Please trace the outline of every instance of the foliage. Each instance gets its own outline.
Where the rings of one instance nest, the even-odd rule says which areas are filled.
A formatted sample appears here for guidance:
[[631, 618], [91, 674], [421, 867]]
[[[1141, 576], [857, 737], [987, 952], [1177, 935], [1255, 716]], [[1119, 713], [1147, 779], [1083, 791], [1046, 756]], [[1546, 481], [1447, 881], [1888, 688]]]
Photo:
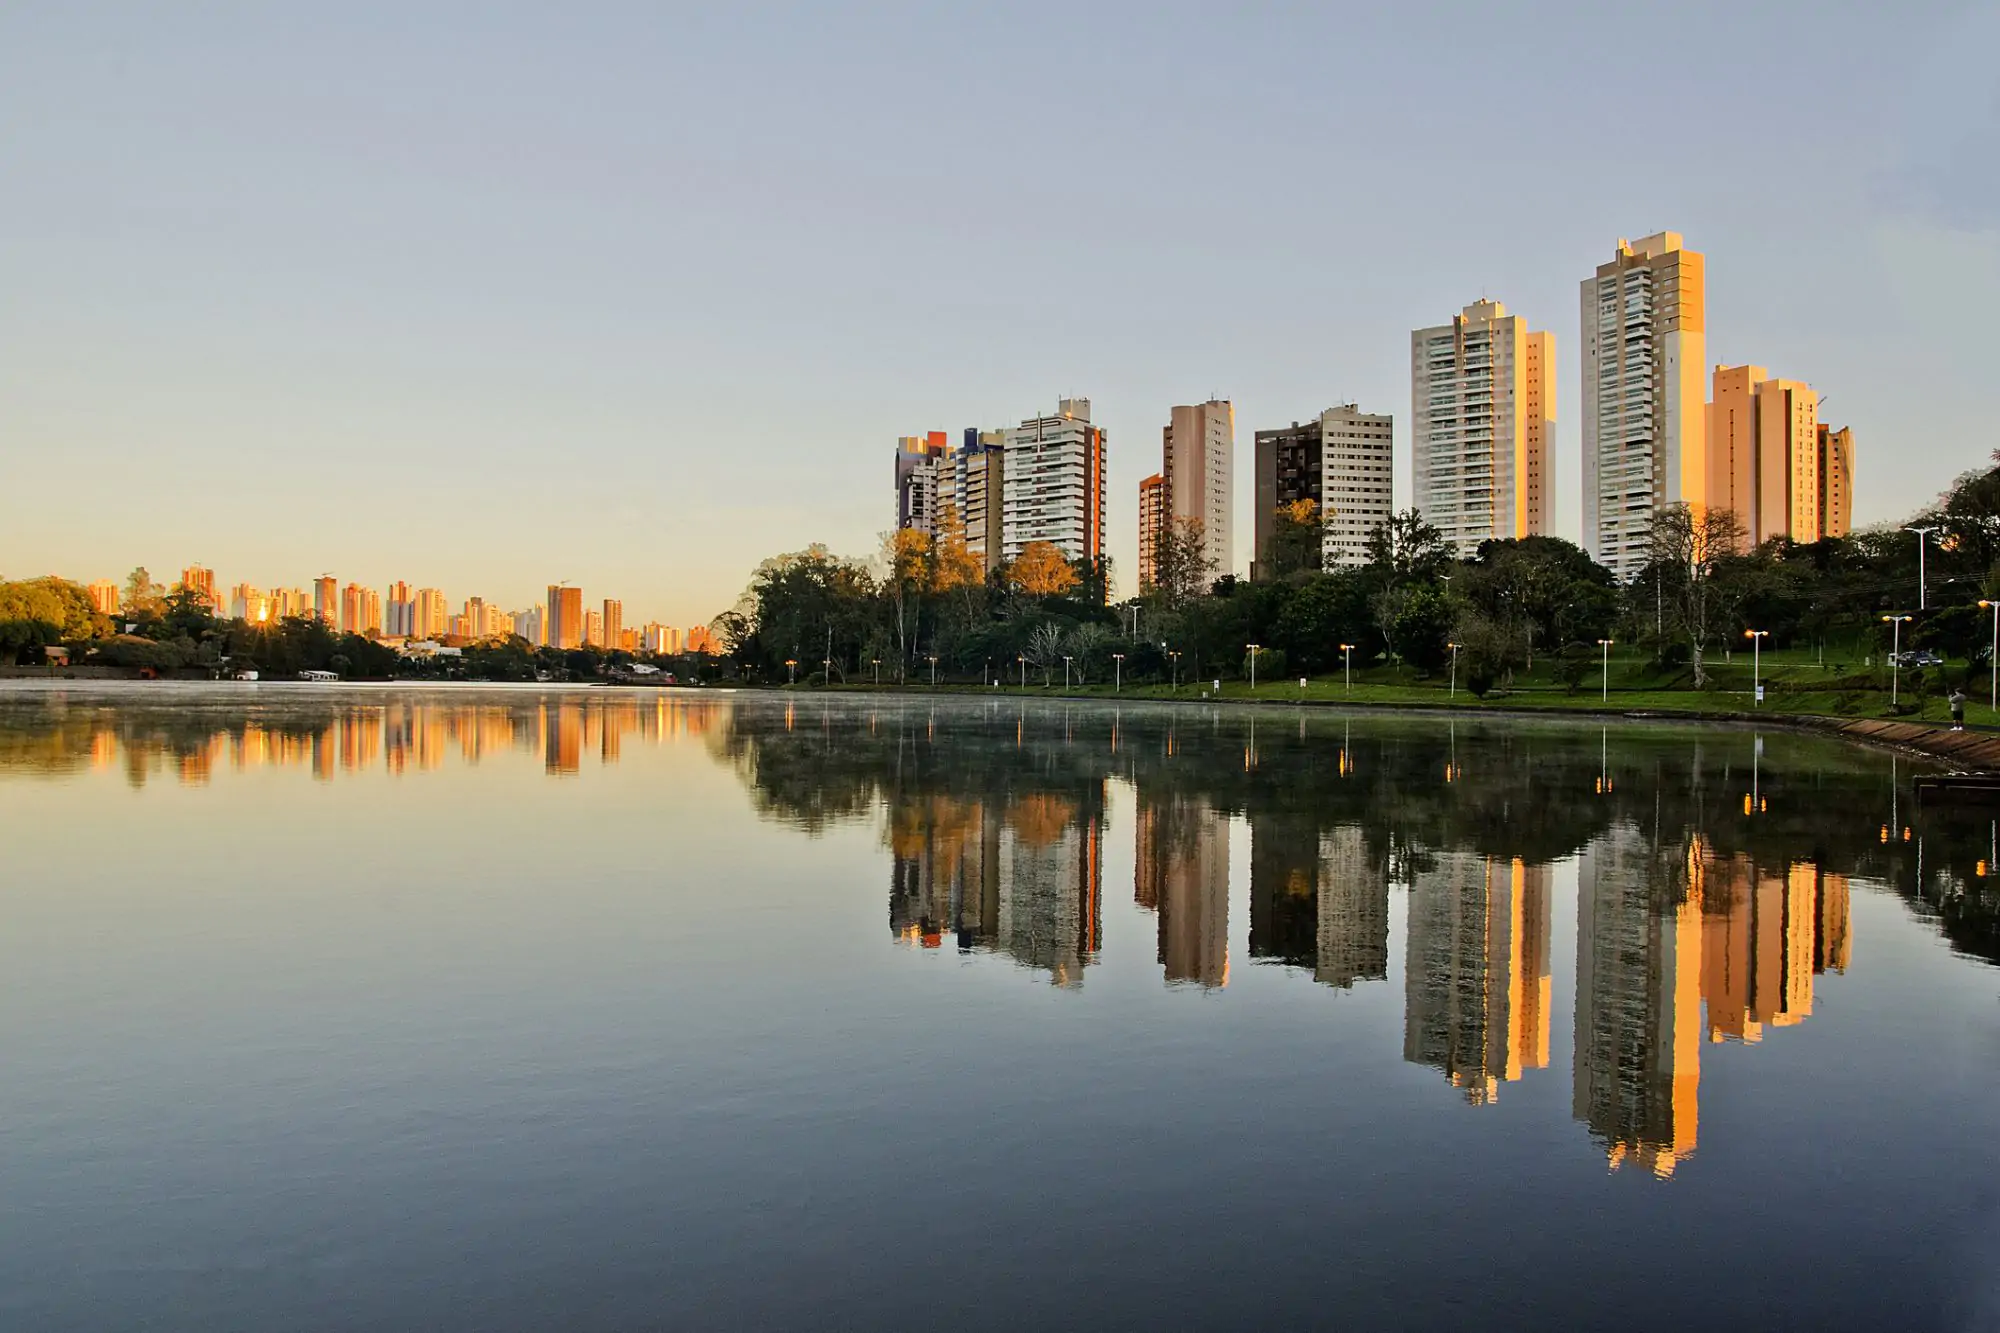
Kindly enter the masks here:
[[113, 631], [109, 619], [97, 613], [85, 589], [74, 583], [53, 576], [13, 582], [0, 581], [0, 661], [13, 661], [25, 651], [61, 643], [74, 643], [108, 636]]
[[1217, 572], [1217, 564], [1208, 548], [1203, 521], [1197, 517], [1168, 515], [1164, 518], [1156, 538], [1154, 588], [1169, 608], [1183, 606], [1209, 586]]
[[1323, 566], [1323, 517], [1317, 504], [1308, 498], [1276, 508], [1274, 512], [1270, 540], [1256, 575], [1265, 580], [1284, 579], [1297, 574], [1319, 572]]
[[1079, 586], [1079, 574], [1052, 543], [1036, 540], [1027, 544], [1006, 571], [1006, 582], [1020, 595], [1035, 598], [1046, 598], [1062, 596]]

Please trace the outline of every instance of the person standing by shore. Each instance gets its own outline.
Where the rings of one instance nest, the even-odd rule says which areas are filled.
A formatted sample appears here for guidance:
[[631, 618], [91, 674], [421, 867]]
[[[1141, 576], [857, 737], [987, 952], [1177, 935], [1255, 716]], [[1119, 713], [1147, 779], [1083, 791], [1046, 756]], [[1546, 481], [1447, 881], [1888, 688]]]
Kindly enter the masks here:
[[1966, 696], [1961, 689], [1955, 688], [1948, 699], [1952, 721], [1952, 730], [1961, 732], [1964, 728], [1964, 719], [1966, 703]]

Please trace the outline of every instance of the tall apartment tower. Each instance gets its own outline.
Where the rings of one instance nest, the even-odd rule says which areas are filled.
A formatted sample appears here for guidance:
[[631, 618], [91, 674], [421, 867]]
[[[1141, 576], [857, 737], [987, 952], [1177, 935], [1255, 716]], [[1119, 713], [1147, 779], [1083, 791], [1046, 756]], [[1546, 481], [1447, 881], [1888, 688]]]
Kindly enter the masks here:
[[547, 591], [547, 615], [545, 628], [548, 645], [561, 649], [572, 649], [581, 646], [585, 630], [581, 589], [552, 584]]
[[1712, 399], [1707, 408], [1707, 437], [1701, 490], [1688, 498], [1697, 507], [1732, 511], [1744, 527], [1746, 545], [1752, 547], [1779, 536], [1810, 543], [1824, 536], [1822, 517], [1824, 503], [1817, 393], [1803, 383], [1769, 377], [1762, 367], [1714, 367]]
[[1163, 475], [1156, 473], [1139, 482], [1138, 585], [1142, 593], [1158, 585], [1158, 544], [1165, 512]]
[[1584, 542], [1591, 555], [1621, 578], [1631, 577], [1647, 560], [1651, 518], [1663, 507], [1690, 499], [1704, 464], [1705, 266], [1702, 254], [1684, 249], [1679, 233], [1661, 232], [1632, 243], [1621, 239], [1615, 256], [1581, 284]]
[[609, 648], [618, 648], [623, 646], [623, 637], [625, 629], [622, 614], [622, 600], [606, 598], [602, 602], [603, 642]]
[[414, 609], [412, 633], [419, 639], [435, 639], [446, 632], [449, 615], [444, 595], [440, 590], [433, 588], [422, 588], [417, 591]]
[[349, 583], [342, 592], [341, 611], [338, 627], [343, 633], [362, 633], [365, 619], [365, 590], [361, 585]]
[[1817, 512], [1819, 538], [1845, 537], [1850, 533], [1853, 486], [1853, 445], [1851, 428], [1843, 427], [1836, 431], [1822, 423], [1817, 427], [1816, 438], [1817, 464], [1820, 483]]
[[1267, 560], [1278, 511], [1304, 499], [1318, 506], [1322, 527], [1322, 566], [1328, 569], [1366, 564], [1368, 538], [1393, 512], [1393, 415], [1363, 413], [1352, 403], [1330, 408], [1314, 420], [1275, 430], [1256, 432], [1255, 531], [1257, 565]]
[[1000, 566], [1004, 542], [1003, 503], [1005, 481], [1006, 432], [965, 429], [962, 448], [950, 457], [947, 470], [952, 480], [950, 501], [956, 508], [968, 551], [981, 557], [989, 574]]
[[1162, 522], [1200, 522], [1204, 552], [1216, 577], [1233, 573], [1234, 415], [1230, 401], [1213, 399], [1198, 405], [1172, 407], [1169, 424], [1163, 430], [1162, 468], [1164, 512]]
[[334, 576], [324, 575], [314, 581], [313, 615], [330, 626], [337, 626], [340, 621], [340, 593], [338, 580]]
[[409, 585], [401, 580], [390, 584], [387, 594], [385, 630], [386, 636], [405, 638], [413, 636], [414, 603]]
[[97, 580], [88, 585], [88, 591], [93, 607], [99, 614], [110, 615], [118, 610], [121, 592], [119, 585], [111, 580]]
[[1002, 525], [1002, 557], [1011, 563], [1030, 542], [1043, 541], [1052, 544], [1069, 560], [1097, 562], [1102, 559], [1105, 506], [1106, 431], [1091, 424], [1089, 399], [1062, 399], [1055, 414], [1026, 420], [1008, 433]]
[[1482, 541], [1544, 535], [1549, 531], [1553, 489], [1550, 463], [1555, 407], [1553, 334], [1530, 331], [1522, 317], [1507, 314], [1503, 304], [1482, 299], [1468, 306], [1447, 325], [1415, 330], [1411, 336], [1414, 506], [1451, 542], [1460, 558], [1473, 557]]
[[899, 437], [895, 468], [896, 528], [917, 530], [927, 534], [933, 534], [939, 495], [940, 470], [947, 465], [948, 443], [945, 431], [934, 431], [922, 436]]
[[212, 569], [196, 565], [185, 568], [182, 572], [180, 586], [195, 595], [203, 605], [213, 613], [220, 611], [221, 605], [217, 592], [215, 576]]

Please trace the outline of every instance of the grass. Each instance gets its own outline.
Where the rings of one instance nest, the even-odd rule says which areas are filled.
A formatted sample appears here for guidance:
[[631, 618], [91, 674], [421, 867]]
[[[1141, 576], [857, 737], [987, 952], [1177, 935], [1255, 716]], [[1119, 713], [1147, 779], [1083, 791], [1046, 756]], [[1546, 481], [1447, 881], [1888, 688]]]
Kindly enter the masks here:
[[[1422, 678], [1413, 669], [1378, 666], [1354, 671], [1351, 691], [1341, 673], [1310, 679], [1302, 689], [1296, 676], [1259, 681], [1254, 693], [1246, 680], [1223, 680], [1218, 694], [1211, 678], [1179, 685], [1125, 683], [1115, 697], [1136, 700], [1220, 698], [1225, 701], [1399, 707], [1445, 707], [1468, 712], [1533, 711], [1678, 713], [1759, 717], [1809, 715], [1949, 723], [1948, 693], [1955, 683], [1968, 693], [1967, 721], [1975, 725], [2000, 725], [2000, 713], [1988, 707], [1988, 680], [1983, 670], [1970, 680], [1966, 663], [1900, 673], [1899, 709], [1891, 712], [1892, 673], [1878, 661], [1830, 656], [1822, 663], [1812, 649], [1764, 653], [1758, 666], [1741, 653], [1708, 662], [1709, 686], [1695, 690], [1690, 667], [1661, 671], [1644, 655], [1611, 657], [1607, 693], [1602, 669], [1594, 666], [1575, 691], [1554, 679], [1546, 659], [1482, 700], [1472, 695], [1461, 674], [1454, 692], [1449, 672]], [[1045, 687], [1031, 669], [1027, 695], [1114, 698], [1110, 680], [1063, 686], [1059, 671]], [[939, 682], [938, 692], [991, 694], [991, 687]], [[1762, 706], [1754, 699], [1753, 670], [1761, 679], [1767, 694]], [[1002, 682], [999, 694], [1020, 696], [1018, 677]], [[847, 689], [871, 690], [865, 682]]]

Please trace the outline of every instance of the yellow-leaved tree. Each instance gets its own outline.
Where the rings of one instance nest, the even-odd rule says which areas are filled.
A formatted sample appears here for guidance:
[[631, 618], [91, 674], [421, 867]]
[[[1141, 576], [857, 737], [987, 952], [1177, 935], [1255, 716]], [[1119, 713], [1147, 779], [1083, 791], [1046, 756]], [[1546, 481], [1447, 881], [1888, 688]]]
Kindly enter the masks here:
[[1035, 597], [1059, 596], [1074, 589], [1079, 581], [1076, 571], [1053, 544], [1045, 541], [1029, 542], [1008, 569], [1007, 577], [1011, 586], [1024, 595]]

